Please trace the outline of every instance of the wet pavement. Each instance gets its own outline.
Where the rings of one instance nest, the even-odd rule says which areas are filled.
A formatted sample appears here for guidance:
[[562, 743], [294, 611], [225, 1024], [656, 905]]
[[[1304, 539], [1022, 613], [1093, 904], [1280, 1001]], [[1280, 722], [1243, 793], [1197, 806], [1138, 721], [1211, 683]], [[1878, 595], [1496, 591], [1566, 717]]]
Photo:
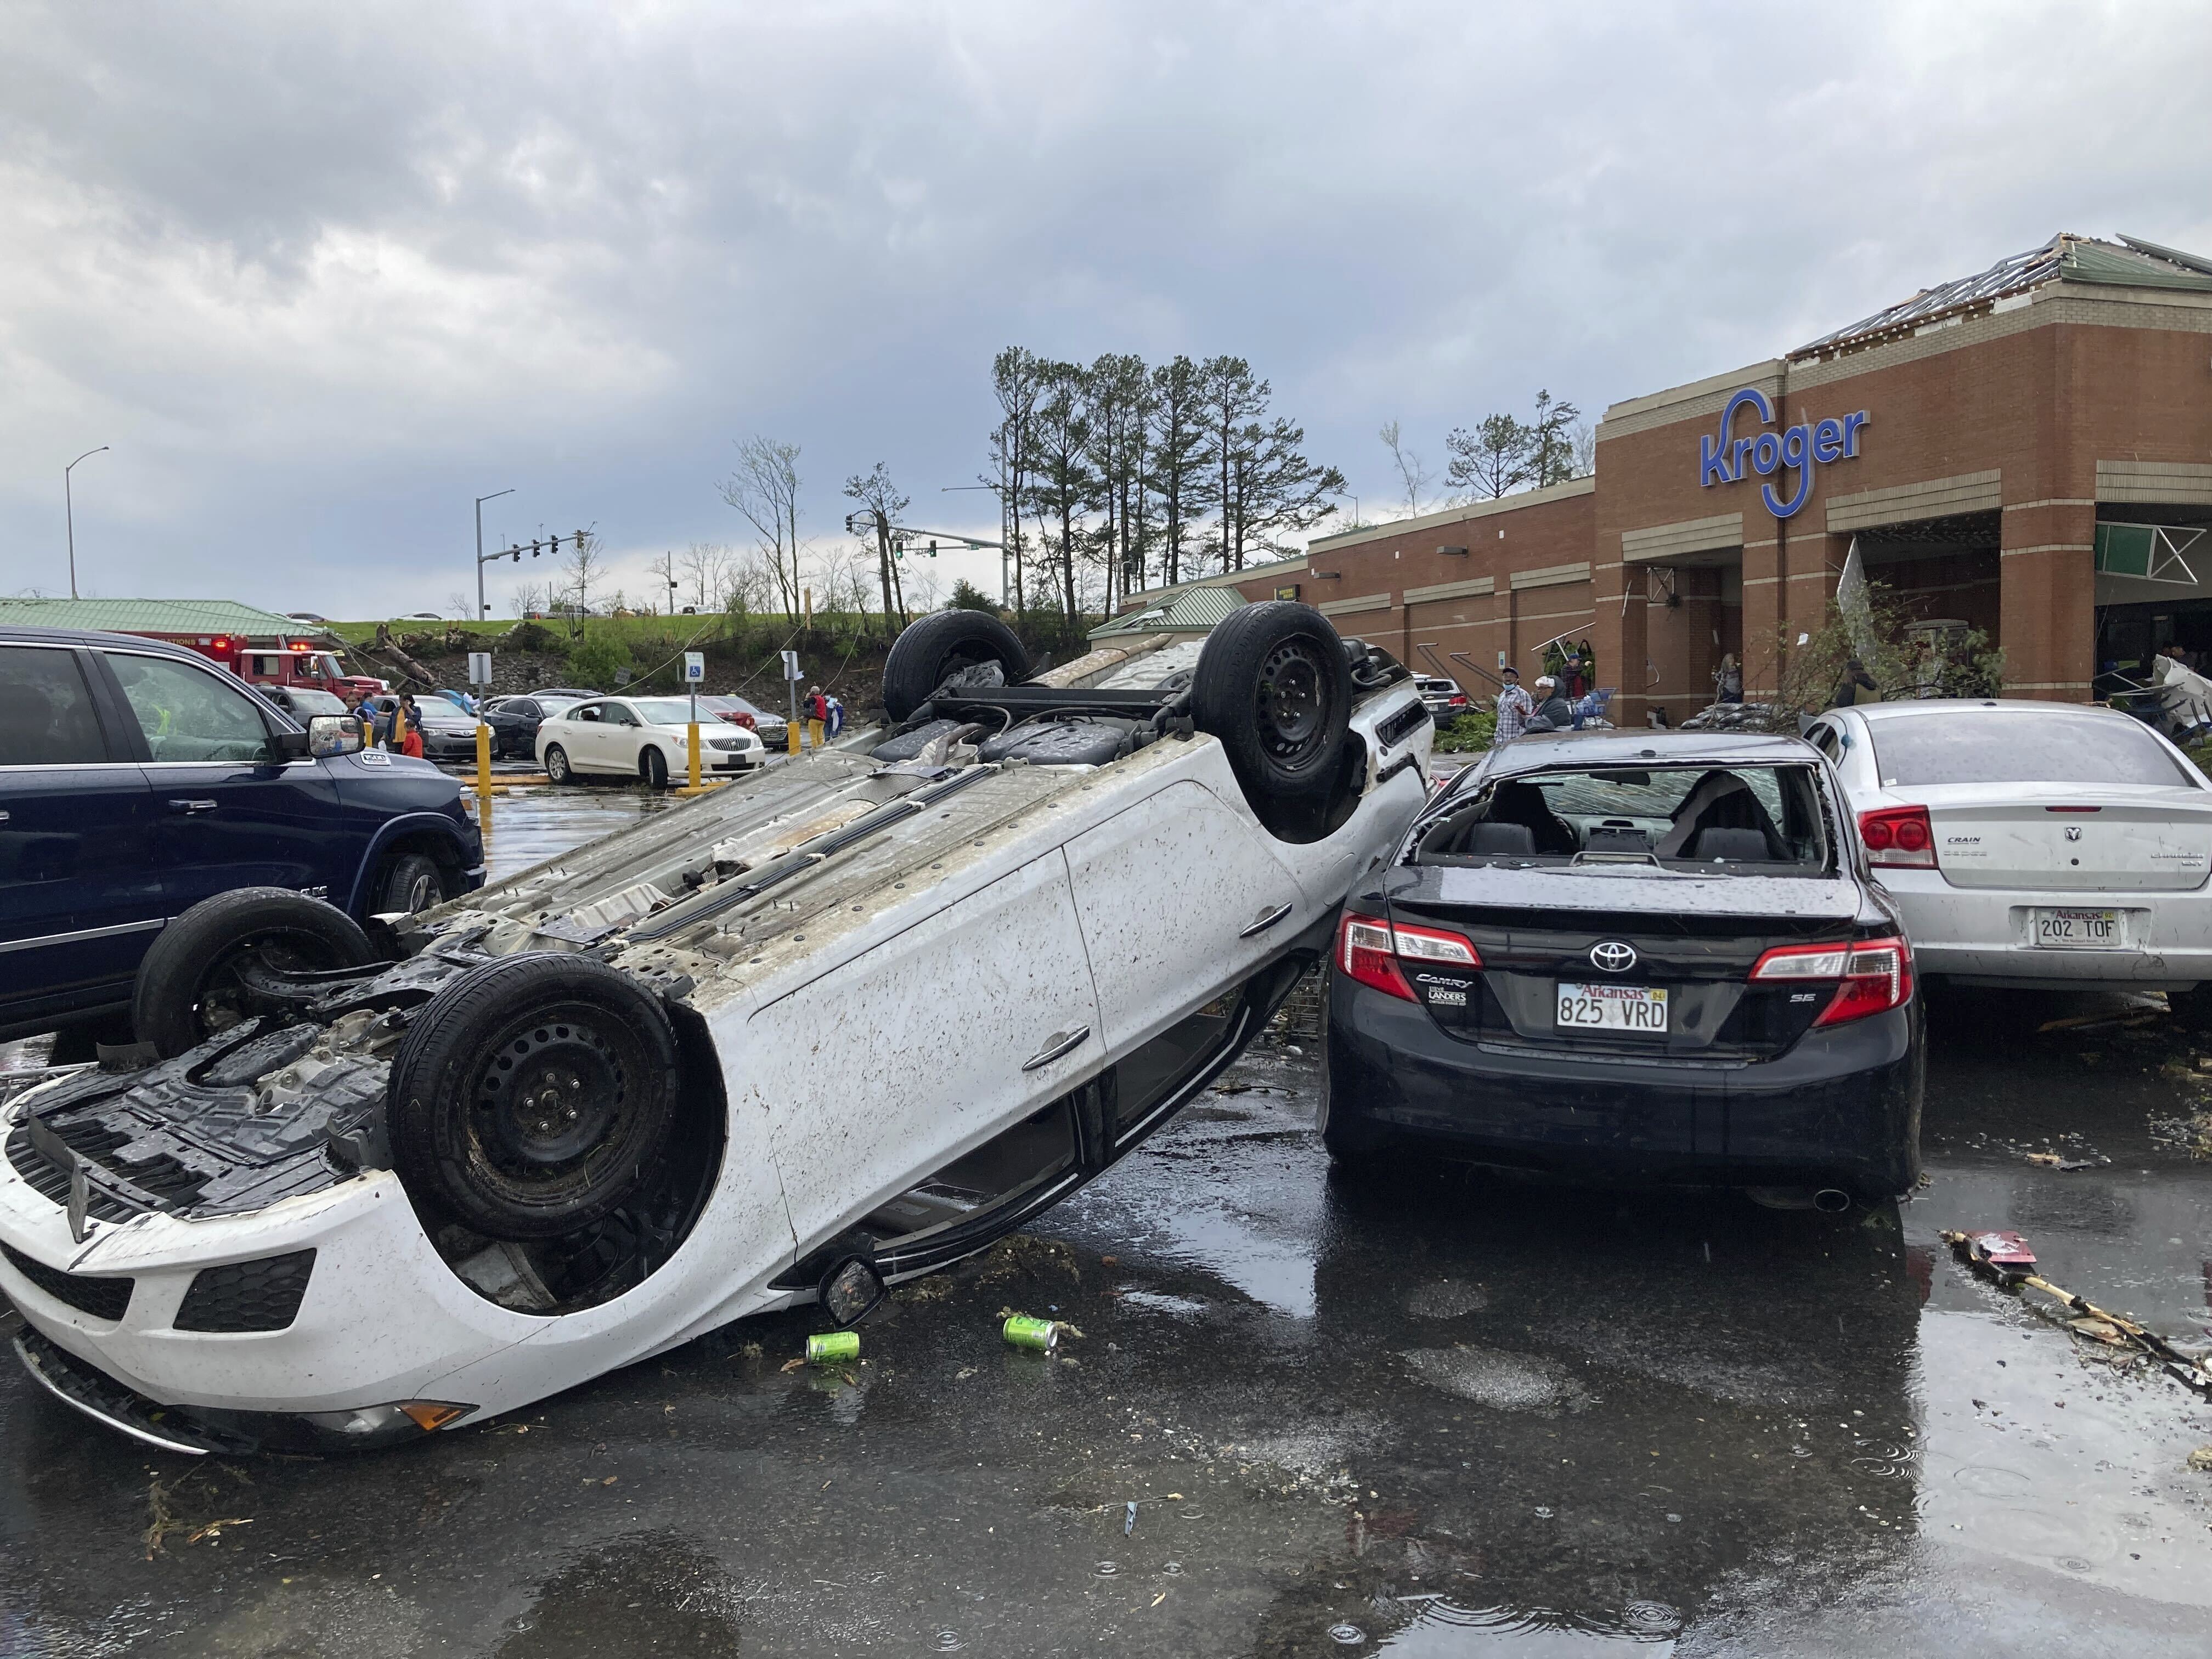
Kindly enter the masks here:
[[[1250, 1654], [2203, 1655], [2212, 1650], [2212, 1475], [2186, 1467], [2212, 1431], [2207, 1405], [1966, 1274], [1936, 1239], [1943, 1228], [2016, 1227], [2057, 1283], [2200, 1344], [2212, 1319], [2212, 1172], [2194, 1057], [2212, 1048], [2139, 1000], [1955, 997], [1933, 1005], [1924, 1193], [1907, 1204], [1842, 1218], [1760, 1210], [1731, 1195], [1648, 1196], [1528, 1187], [1429, 1166], [1355, 1180], [1333, 1175], [1315, 1133], [1311, 1055], [1264, 1048], [1105, 1179], [986, 1256], [901, 1291], [862, 1328], [864, 1362], [847, 1375], [781, 1369], [820, 1323], [811, 1312], [750, 1321], [494, 1424], [357, 1461], [178, 1461], [91, 1428], [11, 1374], [0, 1378], [0, 1653], [197, 1655]], [[528, 864], [577, 827], [660, 807], [632, 791], [505, 797], [492, 856]], [[996, 1329], [1006, 1308], [1069, 1319], [1084, 1333], [1051, 1358], [1007, 1349]], [[2048, 1151], [2088, 1165], [2063, 1171], [2027, 1161]]]

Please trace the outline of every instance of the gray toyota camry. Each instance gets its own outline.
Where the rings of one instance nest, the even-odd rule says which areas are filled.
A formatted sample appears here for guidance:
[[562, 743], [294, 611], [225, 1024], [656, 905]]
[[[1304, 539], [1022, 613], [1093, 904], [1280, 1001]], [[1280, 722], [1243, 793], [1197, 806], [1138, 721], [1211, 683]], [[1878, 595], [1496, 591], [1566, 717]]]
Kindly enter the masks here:
[[1389, 862], [1354, 890], [1338, 926], [1330, 1000], [1327, 1142], [1337, 1159], [1355, 1162], [1405, 1143], [1507, 1169], [1620, 1180], [1739, 1187], [1769, 1202], [1838, 1209], [1905, 1192], [1917, 1182], [1924, 1044], [1911, 950], [1891, 898], [1874, 884], [1833, 767], [1799, 738], [1753, 733], [1602, 731], [1526, 737], [1493, 750], [1428, 805]]

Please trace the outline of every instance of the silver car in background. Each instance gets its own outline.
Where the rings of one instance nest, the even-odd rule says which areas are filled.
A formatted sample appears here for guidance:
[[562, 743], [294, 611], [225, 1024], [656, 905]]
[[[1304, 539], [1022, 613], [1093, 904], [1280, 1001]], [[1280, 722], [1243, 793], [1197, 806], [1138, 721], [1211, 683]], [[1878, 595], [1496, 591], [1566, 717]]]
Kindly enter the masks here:
[[2136, 988], [2185, 992], [2212, 978], [2212, 784], [2172, 744], [2133, 717], [2108, 708], [2020, 700], [1895, 702], [1831, 710], [1808, 724], [1805, 735], [1837, 764], [1875, 878], [1897, 900], [1923, 974], [1970, 985], [2051, 989]]

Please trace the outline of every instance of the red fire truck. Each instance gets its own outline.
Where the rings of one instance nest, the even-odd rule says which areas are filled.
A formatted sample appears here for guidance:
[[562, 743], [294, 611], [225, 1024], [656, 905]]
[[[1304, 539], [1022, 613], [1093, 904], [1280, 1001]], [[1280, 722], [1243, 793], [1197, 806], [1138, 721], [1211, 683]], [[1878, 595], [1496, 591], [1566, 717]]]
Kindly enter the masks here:
[[166, 635], [159, 636], [199, 652], [249, 681], [265, 685], [318, 690], [336, 695], [350, 708], [362, 699], [389, 689], [380, 678], [346, 674], [337, 652], [301, 640], [280, 641], [272, 645], [257, 645], [242, 635]]

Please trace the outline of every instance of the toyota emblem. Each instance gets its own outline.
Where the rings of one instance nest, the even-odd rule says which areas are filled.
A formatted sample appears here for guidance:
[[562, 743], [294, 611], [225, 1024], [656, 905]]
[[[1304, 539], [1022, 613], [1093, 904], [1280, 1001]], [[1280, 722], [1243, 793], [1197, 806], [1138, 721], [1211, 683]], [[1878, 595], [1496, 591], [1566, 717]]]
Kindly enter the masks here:
[[1634, 966], [1638, 959], [1634, 948], [1625, 943], [1618, 941], [1605, 941], [1594, 945], [1589, 953], [1589, 958], [1594, 966], [1605, 972], [1613, 973], [1625, 972]]

